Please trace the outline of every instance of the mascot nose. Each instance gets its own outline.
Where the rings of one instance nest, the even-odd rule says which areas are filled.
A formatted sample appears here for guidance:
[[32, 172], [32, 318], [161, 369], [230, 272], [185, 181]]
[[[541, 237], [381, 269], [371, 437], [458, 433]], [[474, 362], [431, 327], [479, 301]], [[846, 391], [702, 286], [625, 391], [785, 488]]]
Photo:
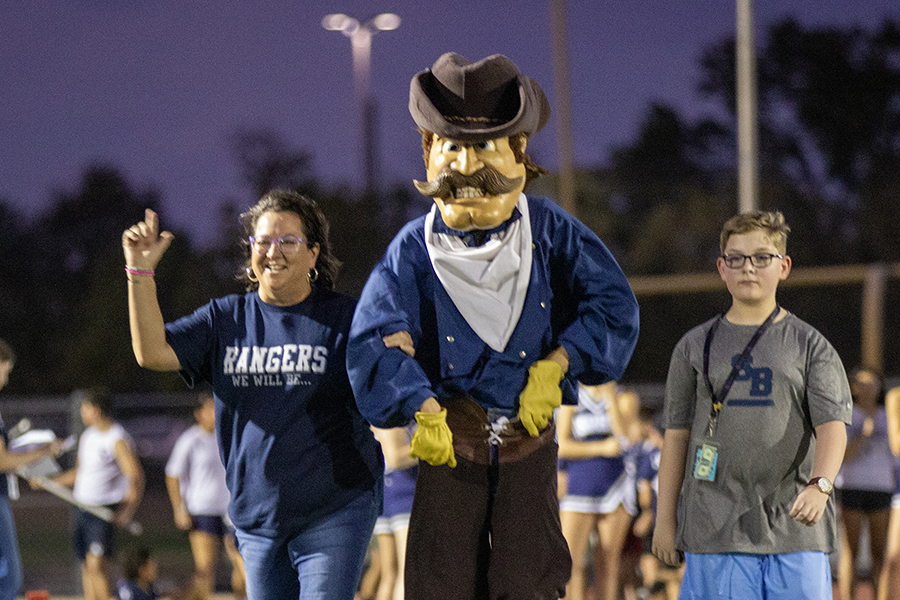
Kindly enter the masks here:
[[475, 149], [470, 146], [463, 146], [457, 155], [450, 167], [464, 175], [471, 175], [480, 169], [483, 165], [477, 155]]

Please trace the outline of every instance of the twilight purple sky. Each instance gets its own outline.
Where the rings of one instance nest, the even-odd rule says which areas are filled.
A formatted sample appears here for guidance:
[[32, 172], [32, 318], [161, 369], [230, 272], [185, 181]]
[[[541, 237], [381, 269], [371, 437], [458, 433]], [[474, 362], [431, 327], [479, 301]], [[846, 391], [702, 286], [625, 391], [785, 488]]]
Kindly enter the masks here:
[[[47, 209], [54, 190], [75, 190], [86, 165], [99, 163], [118, 167], [136, 188], [159, 188], [170, 226], [189, 230], [201, 243], [214, 237], [212, 221], [223, 198], [237, 198], [242, 208], [254, 200], [240, 182], [227, 140], [238, 128], [269, 127], [292, 145], [312, 152], [314, 174], [329, 187], [346, 183], [361, 188], [360, 147], [349, 38], [321, 28], [322, 16], [338, 11], [363, 19], [388, 10], [402, 16], [399, 30], [379, 33], [372, 41], [372, 92], [379, 105], [382, 187], [424, 176], [419, 139], [407, 109], [409, 80], [444, 52], [453, 50], [475, 61], [493, 53], [505, 54], [541, 85], [554, 105], [554, 94], [548, 0], [455, 1], [271, 0], [199, 2], [180, 0], [25, 0], [4, 3], [0, 24], [0, 197], [32, 217]], [[668, 103], [690, 118], [706, 109], [696, 92], [700, 51], [735, 31], [735, 0], [639, 1], [568, 0], [567, 12], [576, 163], [582, 167], [605, 163], [610, 148], [632, 140], [651, 100]], [[890, 0], [767, 0], [754, 3], [758, 40], [773, 22], [792, 15], [805, 26], [876, 26], [886, 18], [900, 19], [900, 3]], [[530, 142], [529, 151], [539, 164], [555, 170], [557, 160], [555, 118]]]

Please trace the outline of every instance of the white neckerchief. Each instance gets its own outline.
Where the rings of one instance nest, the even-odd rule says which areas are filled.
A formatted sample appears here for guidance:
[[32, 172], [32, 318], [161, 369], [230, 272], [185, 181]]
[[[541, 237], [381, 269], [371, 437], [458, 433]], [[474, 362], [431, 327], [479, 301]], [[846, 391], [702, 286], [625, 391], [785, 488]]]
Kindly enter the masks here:
[[495, 234], [480, 247], [470, 248], [457, 236], [432, 232], [437, 207], [433, 206], [425, 220], [424, 229], [426, 245], [434, 271], [456, 307], [477, 335], [494, 350], [503, 352], [521, 315], [530, 278], [532, 262], [532, 237], [527, 200], [521, 193], [516, 205], [522, 216], [512, 223], [505, 231]]

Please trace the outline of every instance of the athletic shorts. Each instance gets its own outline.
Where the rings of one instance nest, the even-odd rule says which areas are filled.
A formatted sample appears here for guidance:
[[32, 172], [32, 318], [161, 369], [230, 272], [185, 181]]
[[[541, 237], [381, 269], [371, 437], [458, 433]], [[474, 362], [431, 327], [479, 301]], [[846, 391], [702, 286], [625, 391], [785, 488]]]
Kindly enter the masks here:
[[[73, 547], [76, 555], [80, 561], [84, 562], [88, 553], [98, 556], [110, 558], [114, 555], [115, 527], [112, 523], [106, 521], [89, 512], [76, 510], [76, 523], [73, 535]], [[105, 506], [114, 511], [118, 508], [118, 504]]]
[[685, 570], [681, 585], [679, 600], [706, 600], [714, 598], [737, 600], [818, 600], [832, 599], [832, 587], [831, 572], [828, 555], [823, 552], [797, 552], [780, 554], [744, 554], [738, 553], [716, 554], [685, 554]]
[[191, 531], [202, 531], [218, 537], [223, 537], [227, 535], [234, 536], [234, 527], [221, 515], [191, 515], [192, 521]]
[[848, 489], [840, 488], [837, 494], [838, 500], [842, 508], [866, 513], [889, 509], [892, 502], [892, 493], [885, 491]]

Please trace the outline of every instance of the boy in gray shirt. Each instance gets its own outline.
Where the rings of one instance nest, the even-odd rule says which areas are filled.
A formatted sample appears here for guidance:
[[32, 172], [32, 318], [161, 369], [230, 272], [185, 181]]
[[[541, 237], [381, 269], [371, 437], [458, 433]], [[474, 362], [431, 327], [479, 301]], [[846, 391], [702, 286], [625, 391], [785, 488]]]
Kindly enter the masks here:
[[754, 211], [737, 215], [724, 224], [720, 239], [722, 255], [717, 261], [718, 270], [731, 295], [733, 303], [727, 312], [689, 331], [678, 343], [671, 358], [665, 393], [665, 434], [660, 466], [657, 521], [653, 539], [653, 553], [670, 565], [687, 562], [680, 599], [746, 598], [794, 600], [832, 598], [828, 554], [835, 548], [836, 526], [832, 488], [843, 457], [853, 406], [845, 372], [836, 351], [818, 331], [776, 304], [777, 284], [790, 273], [791, 259], [785, 254], [788, 229], [780, 212]]

